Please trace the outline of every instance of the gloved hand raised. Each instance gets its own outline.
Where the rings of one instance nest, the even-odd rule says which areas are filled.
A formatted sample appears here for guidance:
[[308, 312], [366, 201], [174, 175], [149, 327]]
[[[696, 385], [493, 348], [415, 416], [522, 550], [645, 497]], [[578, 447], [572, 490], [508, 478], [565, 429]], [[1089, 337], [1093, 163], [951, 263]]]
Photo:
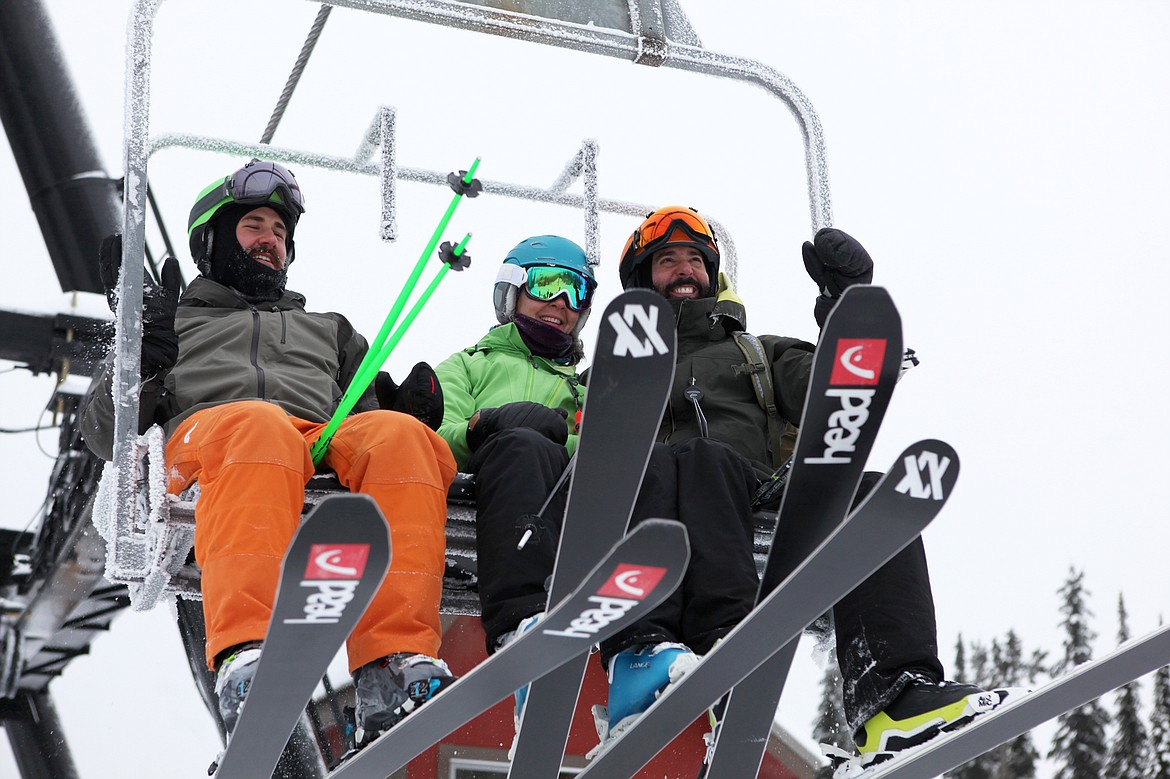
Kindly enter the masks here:
[[522, 427], [531, 428], [558, 444], [565, 444], [568, 437], [566, 410], [559, 408], [550, 408], [541, 404], [529, 401], [519, 401], [506, 404], [497, 408], [481, 408], [468, 423], [467, 440], [468, 447], [474, 452], [491, 434], [508, 429]]
[[[167, 257], [163, 264], [158, 284], [148, 275], [144, 275], [142, 308], [143, 326], [141, 357], [141, 376], [146, 377], [173, 367], [178, 357], [179, 343], [175, 327], [175, 319], [182, 280], [177, 258]], [[118, 279], [122, 253], [122, 237], [116, 233], [104, 238], [99, 251], [99, 273], [111, 311], [116, 312]]]
[[431, 366], [424, 362], [419, 362], [413, 368], [401, 385], [397, 384], [387, 372], [379, 372], [374, 380], [375, 392], [379, 405], [383, 409], [404, 413], [413, 416], [433, 430], [437, 430], [442, 421], [444, 413], [444, 403], [441, 385]]
[[802, 249], [803, 259], [807, 272], [817, 285], [820, 292], [813, 312], [818, 324], [822, 326], [836, 301], [847, 288], [855, 284], [867, 284], [873, 281], [873, 262], [867, 251], [857, 240], [840, 230], [833, 228], [823, 228], [816, 233], [813, 241], [804, 243]]

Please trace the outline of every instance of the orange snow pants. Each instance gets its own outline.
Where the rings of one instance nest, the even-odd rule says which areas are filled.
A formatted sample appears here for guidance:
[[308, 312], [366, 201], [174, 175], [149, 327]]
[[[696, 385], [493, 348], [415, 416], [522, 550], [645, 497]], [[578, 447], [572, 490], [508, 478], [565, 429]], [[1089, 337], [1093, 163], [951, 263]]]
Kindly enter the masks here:
[[[298, 526], [304, 500], [304, 486], [315, 471], [309, 448], [325, 425], [292, 417], [275, 404], [259, 401], [240, 401], [200, 410], [182, 422], [168, 440], [169, 492], [177, 494], [197, 480], [201, 491], [196, 506], [195, 554], [202, 571], [202, 592], [207, 633], [206, 656], [210, 669], [221, 652], [239, 643], [263, 639], [270, 619], [283, 557]], [[446, 442], [414, 417], [379, 409], [349, 417], [340, 426], [322, 463], [335, 471], [344, 487], [373, 497], [391, 526], [392, 564], [389, 573], [346, 644], [350, 670], [388, 654], [406, 652], [437, 656], [441, 635], [439, 611], [445, 562], [446, 493], [456, 474], [456, 465]]]

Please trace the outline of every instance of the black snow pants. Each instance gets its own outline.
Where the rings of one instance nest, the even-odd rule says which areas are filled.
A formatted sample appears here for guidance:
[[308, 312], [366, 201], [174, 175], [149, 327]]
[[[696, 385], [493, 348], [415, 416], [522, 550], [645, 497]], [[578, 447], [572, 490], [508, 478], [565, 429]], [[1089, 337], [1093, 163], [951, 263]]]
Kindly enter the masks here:
[[[678, 445], [655, 444], [631, 521], [654, 517], [680, 520], [687, 528], [693, 554], [686, 578], [676, 591], [647, 616], [602, 644], [602, 663], [624, 649], [643, 643], [680, 642], [703, 655], [750, 611], [757, 595], [758, 581], [752, 550], [754, 522], [750, 500], [758, 481], [749, 463], [726, 444], [710, 439], [692, 439]], [[532, 430], [518, 427], [491, 436], [472, 457], [467, 469], [476, 474], [478, 576], [482, 618], [489, 653], [499, 639], [522, 619], [545, 609], [568, 488], [563, 486], [540, 522], [532, 521], [569, 461], [566, 450]], [[936, 682], [944, 678], [938, 655], [935, 615], [924, 548], [919, 538], [835, 605], [832, 614], [844, 687], [844, 709], [851, 728], [856, 729], [891, 702], [910, 679], [921, 676]], [[855, 505], [873, 488], [882, 474], [868, 473], [863, 477]], [[537, 530], [521, 551], [515, 547], [529, 526]]]
[[[853, 732], [892, 702], [910, 680], [920, 676], [934, 682], [942, 682], [945, 674], [938, 653], [936, 618], [924, 546], [921, 538], [916, 538], [910, 545], [875, 572], [835, 605], [832, 611], [838, 661], [842, 676], [844, 713]], [[853, 506], [857, 506], [876, 485], [883, 474], [868, 471], [863, 477]]]

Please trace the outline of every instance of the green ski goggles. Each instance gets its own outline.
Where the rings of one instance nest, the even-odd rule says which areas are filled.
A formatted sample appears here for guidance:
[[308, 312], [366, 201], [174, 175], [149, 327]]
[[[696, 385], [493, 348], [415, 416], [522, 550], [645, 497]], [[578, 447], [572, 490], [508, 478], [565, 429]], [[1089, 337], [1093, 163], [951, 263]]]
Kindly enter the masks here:
[[511, 263], [505, 263], [501, 268], [496, 282], [506, 282], [522, 289], [530, 297], [536, 300], [550, 302], [563, 295], [568, 307], [575, 311], [580, 312], [590, 307], [596, 285], [594, 281], [571, 269], [554, 266], [533, 266], [525, 268]]

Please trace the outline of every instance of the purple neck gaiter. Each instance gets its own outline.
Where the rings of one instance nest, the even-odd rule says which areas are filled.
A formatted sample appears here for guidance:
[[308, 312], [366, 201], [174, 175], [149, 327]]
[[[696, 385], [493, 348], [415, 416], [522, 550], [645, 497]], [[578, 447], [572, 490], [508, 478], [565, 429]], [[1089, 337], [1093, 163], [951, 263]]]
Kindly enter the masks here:
[[514, 314], [513, 321], [524, 342], [535, 355], [551, 359], [560, 359], [565, 357], [571, 352], [575, 339], [571, 333], [566, 333], [556, 327], [536, 319], [519, 314]]

